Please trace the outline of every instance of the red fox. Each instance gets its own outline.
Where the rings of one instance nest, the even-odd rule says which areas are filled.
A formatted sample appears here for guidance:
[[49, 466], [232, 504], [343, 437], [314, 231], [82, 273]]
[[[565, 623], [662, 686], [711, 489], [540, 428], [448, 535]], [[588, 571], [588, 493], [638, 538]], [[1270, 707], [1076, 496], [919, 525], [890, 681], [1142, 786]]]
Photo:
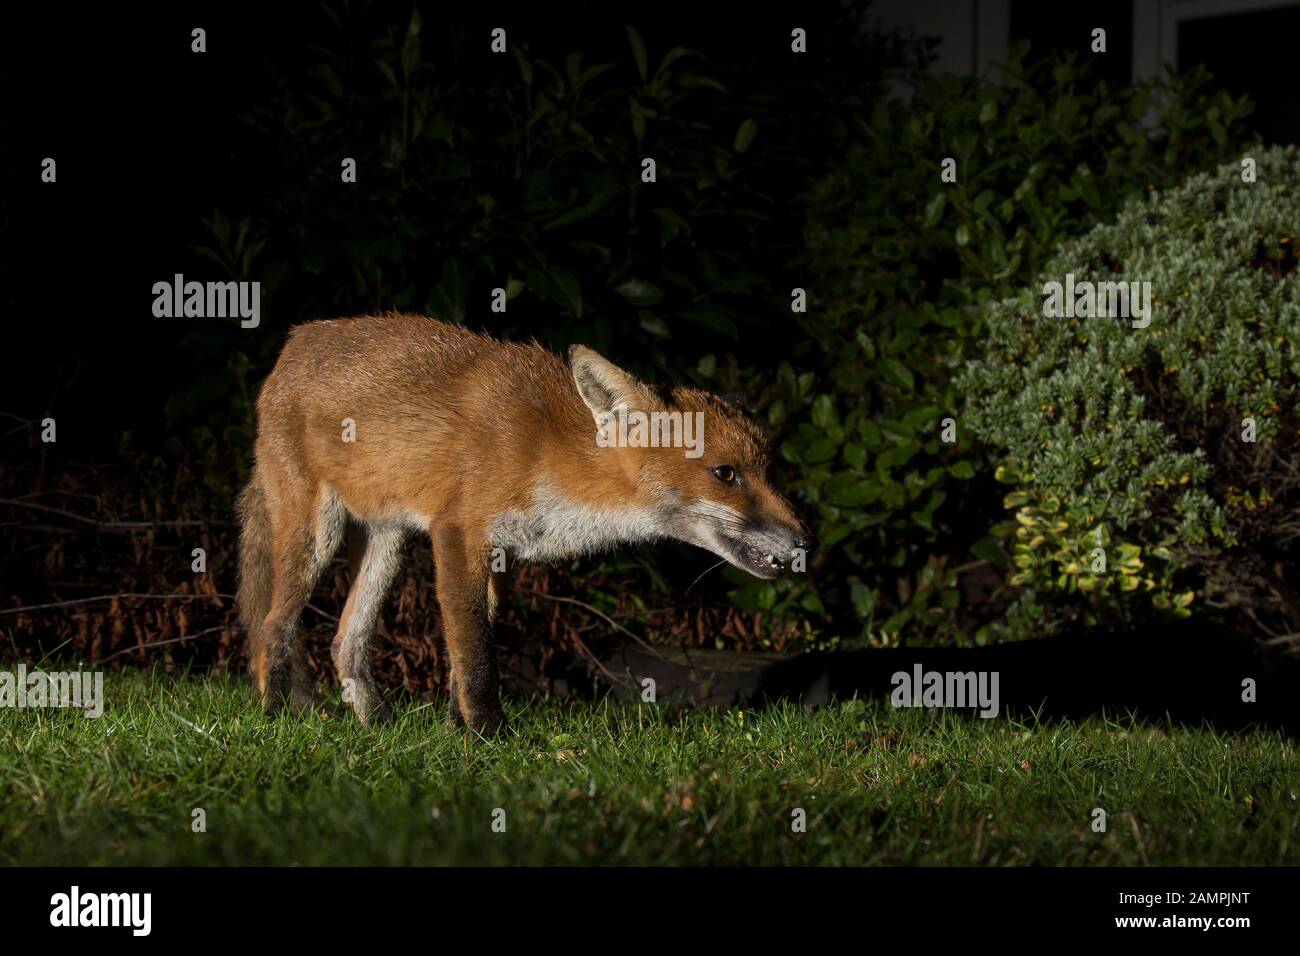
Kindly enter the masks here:
[[574, 345], [568, 363], [536, 343], [516, 344], [423, 316], [393, 314], [312, 322], [294, 328], [257, 400], [258, 431], [252, 477], [240, 496], [241, 544], [238, 602], [252, 668], [267, 714], [312, 701], [298, 620], [320, 575], [336, 553], [349, 515], [366, 530], [366, 547], [330, 649], [336, 672], [358, 717], [369, 723], [388, 712], [370, 672], [370, 641], [384, 598], [398, 569], [404, 540], [412, 529], [432, 537], [438, 600], [448, 649], [452, 720], [484, 735], [503, 727], [489, 628], [505, 582], [502, 557], [531, 561], [569, 558], [622, 544], [673, 538], [696, 545], [757, 576], [771, 579], [807, 547], [808, 531], [767, 478], [770, 452], [764, 432], [750, 416], [728, 400], [694, 388], [646, 385], [590, 349]]

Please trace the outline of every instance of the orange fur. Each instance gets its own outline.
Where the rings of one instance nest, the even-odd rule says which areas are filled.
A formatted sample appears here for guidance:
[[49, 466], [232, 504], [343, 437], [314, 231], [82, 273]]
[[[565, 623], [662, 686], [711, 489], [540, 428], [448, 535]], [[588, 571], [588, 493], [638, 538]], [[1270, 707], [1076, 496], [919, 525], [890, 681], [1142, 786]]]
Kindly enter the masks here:
[[[641, 383], [589, 350], [574, 347], [570, 364], [537, 344], [511, 343], [425, 317], [392, 313], [374, 317], [319, 321], [294, 328], [259, 396], [254, 475], [240, 502], [243, 531], [240, 599], [258, 679], [269, 711], [303, 695], [297, 620], [323, 568], [334, 555], [348, 514], [367, 528], [367, 548], [334, 643], [335, 666], [363, 720], [383, 714], [383, 701], [369, 674], [368, 643], [380, 602], [397, 568], [403, 535], [412, 528], [428, 530], [434, 547], [438, 594], [453, 674], [453, 712], [477, 731], [489, 732], [501, 724], [489, 630], [490, 608], [499, 585], [490, 580], [494, 548], [534, 557], [562, 556], [629, 540], [675, 537], [708, 547], [754, 573], [769, 575], [764, 562], [804, 544], [805, 529], [767, 479], [768, 453], [765, 435], [746, 414], [714, 395], [686, 387], [660, 391]], [[704, 413], [703, 456], [690, 459], [680, 448], [600, 447], [594, 414], [620, 403], [627, 407]], [[741, 478], [727, 485], [711, 469], [733, 468]], [[355, 441], [343, 440], [346, 420], [355, 423]]]

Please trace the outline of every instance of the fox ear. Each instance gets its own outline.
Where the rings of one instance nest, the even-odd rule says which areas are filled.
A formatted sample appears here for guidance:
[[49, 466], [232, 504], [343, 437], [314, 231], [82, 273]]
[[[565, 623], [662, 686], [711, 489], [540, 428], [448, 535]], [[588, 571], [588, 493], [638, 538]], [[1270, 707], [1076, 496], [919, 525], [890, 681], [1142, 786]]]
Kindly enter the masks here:
[[651, 403], [649, 390], [638, 380], [594, 351], [582, 345], [572, 345], [569, 351], [570, 364], [579, 394], [596, 419], [597, 424], [601, 424], [600, 415], [610, 412], [620, 405], [631, 407], [649, 407]]

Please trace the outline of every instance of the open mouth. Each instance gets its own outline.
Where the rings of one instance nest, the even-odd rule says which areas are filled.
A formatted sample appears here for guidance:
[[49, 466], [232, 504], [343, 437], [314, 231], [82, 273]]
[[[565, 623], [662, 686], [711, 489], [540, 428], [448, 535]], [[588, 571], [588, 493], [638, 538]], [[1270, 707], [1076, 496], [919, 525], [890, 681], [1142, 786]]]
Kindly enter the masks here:
[[784, 569], [783, 561], [777, 554], [739, 541], [730, 540], [732, 561], [744, 570], [761, 578], [774, 578], [780, 575]]

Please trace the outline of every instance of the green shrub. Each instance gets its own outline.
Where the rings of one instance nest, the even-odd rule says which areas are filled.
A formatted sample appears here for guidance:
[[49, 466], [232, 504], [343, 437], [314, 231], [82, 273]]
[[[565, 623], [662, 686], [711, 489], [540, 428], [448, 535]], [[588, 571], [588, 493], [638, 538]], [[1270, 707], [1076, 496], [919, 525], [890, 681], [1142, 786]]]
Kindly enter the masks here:
[[[917, 50], [893, 37], [847, 29], [864, 69], [794, 72], [725, 67], [684, 46], [652, 50], [629, 28], [625, 55], [605, 62], [535, 50], [520, 40], [489, 76], [467, 77], [455, 64], [455, 31], [425, 30], [417, 14], [390, 24], [332, 4], [325, 9], [338, 23], [307, 75], [271, 75], [272, 96], [249, 120], [238, 152], [267, 157], [269, 175], [227, 185], [198, 254], [235, 278], [262, 280], [267, 328], [253, 343], [236, 328], [204, 323], [193, 334], [228, 337], [203, 346], [228, 355], [168, 403], [176, 423], [209, 419], [190, 444], [206, 451], [245, 443], [251, 421], [246, 401], [281, 343], [276, 325], [334, 314], [403, 307], [557, 345], [577, 340], [608, 350], [646, 376], [748, 392], [779, 435], [785, 461], [780, 481], [809, 507], [826, 550], [810, 576], [775, 586], [727, 572], [734, 603], [767, 618], [806, 619], [825, 637], [951, 642], [975, 627], [958, 600], [957, 569], [998, 555], [986, 532], [997, 516], [974, 509], [980, 478], [967, 441], [954, 448], [938, 442], [938, 421], [959, 406], [949, 378], [981, 340], [977, 304], [1028, 282], [1058, 240], [1111, 215], [1126, 195], [1220, 151], [1239, 138], [1245, 103], [1205, 92], [1201, 73], [1121, 92], [1083, 83], [1085, 69], [1066, 62], [1024, 66], [1022, 50], [1000, 81], [924, 78], [912, 103], [883, 103], [884, 79], [914, 62]], [[808, 289], [810, 310], [791, 321], [790, 288]], [[339, 157], [357, 159], [358, 184], [339, 184]], [[210, 485], [234, 486], [238, 476], [217, 474], [221, 458], [203, 466]], [[958, 183], [939, 183], [939, 158], [958, 159]], [[658, 158], [658, 182], [640, 184], [640, 159]], [[507, 288], [508, 314], [490, 312], [491, 289]], [[1132, 122], [1153, 108], [1158, 120], [1151, 129]], [[811, 180], [806, 206], [788, 199]], [[663, 573], [650, 574], [658, 589], [673, 590]]]
[[[789, 192], [828, 165], [807, 147], [809, 131], [842, 126], [851, 108], [827, 94], [818, 71], [796, 77], [719, 65], [700, 49], [650, 49], [634, 26], [626, 26], [621, 49], [604, 61], [580, 52], [543, 53], [521, 38], [481, 76], [457, 61], [464, 27], [429, 29], [415, 9], [399, 23], [328, 4], [324, 9], [338, 25], [305, 76], [272, 74], [276, 92], [248, 118], [248, 149], [266, 157], [270, 172], [229, 192], [200, 253], [232, 274], [260, 277], [277, 321], [392, 308], [419, 311], [509, 334], [537, 336], [557, 347], [576, 340], [611, 350], [646, 374], [684, 378], [704, 354], [727, 348], [746, 357], [762, 351], [772, 271], [800, 251], [800, 211], [788, 203]], [[863, 40], [859, 53], [884, 55], [851, 75], [870, 91], [907, 52]], [[358, 183], [340, 184], [340, 158], [356, 159]], [[489, 308], [495, 287], [505, 287], [510, 304], [504, 315]], [[647, 156], [657, 163], [654, 183], [642, 179]], [[796, 103], [824, 102], [824, 111], [799, 111]]]
[[[245, 449], [252, 435], [250, 399], [293, 322], [394, 308], [424, 312], [507, 336], [536, 337], [557, 348], [580, 340], [649, 377], [737, 390], [745, 371], [771, 370], [772, 327], [786, 328], [789, 265], [802, 251], [803, 208], [789, 198], [830, 167], [861, 104], [881, 97], [887, 75], [917, 61], [922, 44], [858, 28], [862, 12], [845, 9], [805, 68], [771, 69], [770, 50], [713, 58], [710, 51], [650, 44], [629, 24], [608, 55], [540, 48], [522, 31], [511, 35], [510, 52], [471, 69], [465, 26], [424, 23], [416, 9], [394, 18], [391, 11], [329, 2], [321, 5], [321, 41], [307, 70], [296, 60], [268, 64], [268, 95], [242, 126], [235, 154], [259, 156], [259, 176], [225, 182], [195, 256], [233, 278], [261, 280], [265, 323], [256, 337], [225, 323], [195, 326], [193, 347], [232, 358], [212, 365], [169, 399], [169, 421], [191, 426], [187, 443], [201, 458], [201, 472], [214, 494], [237, 486], [236, 456], [219, 457], [222, 444]], [[661, 549], [645, 569], [656, 590], [680, 593], [691, 581], [670, 581]], [[340, 183], [341, 158], [356, 159], [357, 183]], [[506, 288], [508, 311], [492, 312], [492, 289]], [[655, 183], [641, 182], [644, 157], [657, 160]], [[726, 587], [720, 576], [709, 576], [701, 589]]]
[[[998, 475], [1011, 486], [1004, 505], [1014, 511], [1014, 583], [1033, 601], [1036, 592], [1085, 597], [1092, 612], [1110, 615], [1147, 608], [1185, 614], [1194, 601], [1238, 609], [1269, 632], [1300, 631], [1295, 573], [1300, 527], [1300, 293], [1295, 244], [1300, 238], [1300, 158], [1294, 147], [1246, 150], [1257, 163], [1257, 182], [1245, 182], [1240, 159], [1133, 204], [1114, 221], [1062, 246], [1041, 272], [1043, 282], [1120, 280], [1151, 283], [1151, 324], [1114, 318], [1063, 318], [1045, 316], [1045, 284], [988, 307], [983, 355], [970, 364], [956, 385], [969, 399], [963, 422], [1004, 457]], [[1253, 420], [1257, 441], [1243, 440]]]
[[[507, 54], [471, 68], [464, 25], [424, 23], [415, 8], [406, 13], [329, 2], [321, 5], [314, 61], [267, 64], [267, 95], [240, 127], [236, 153], [260, 157], [259, 176], [218, 183], [217, 207], [205, 221], [195, 267], [262, 282], [265, 327], [255, 336], [227, 324], [203, 323], [186, 346], [236, 358], [207, 368], [168, 400], [168, 419], [176, 427], [202, 422], [223, 441], [238, 446], [251, 427], [248, 399], [276, 356], [284, 328], [297, 321], [391, 309], [417, 311], [562, 348], [575, 340], [605, 351], [649, 378], [689, 381], [738, 377], [737, 362], [752, 367], [765, 361], [770, 341], [760, 333], [781, 319], [773, 277], [801, 250], [802, 209], [788, 198], [839, 153], [829, 145], [856, 112], [857, 102], [829, 84], [820, 67], [787, 73], [681, 46], [654, 48], [629, 24], [608, 57], [535, 47], [521, 30]], [[855, 65], [832, 73], [834, 82], [874, 101], [888, 72], [917, 57], [915, 44], [856, 29], [853, 11], [842, 11], [843, 59]], [[357, 183], [340, 183], [342, 157], [356, 160]], [[656, 182], [641, 182], [644, 157], [656, 159]], [[507, 312], [491, 310], [496, 287], [507, 290]], [[710, 356], [726, 351], [736, 358], [719, 366]]]
[[[785, 481], [814, 506], [819, 539], [828, 546], [811, 595], [803, 582], [744, 582], [736, 593], [741, 603], [783, 614], [813, 616], [825, 630], [850, 640], [931, 642], [984, 641], [994, 609], [959, 601], [959, 574], [986, 560], [1003, 560], [987, 532], [998, 515], [981, 506], [987, 482], [962, 422], [956, 446], [940, 442], [941, 420], [956, 414], [962, 400], [951, 380], [965, 359], [984, 348], [979, 304], [1010, 295], [1038, 272], [1061, 240], [1112, 216], [1127, 197], [1229, 153], [1241, 136], [1250, 103], [1207, 91], [1208, 76], [1201, 70], [1128, 89], [1087, 84], [1088, 69], [1071, 61], [1028, 63], [1022, 46], [996, 82], [950, 76], [925, 77], [909, 103], [895, 101], [867, 107], [841, 163], [809, 191], [806, 234], [809, 311], [796, 316], [790, 359], [776, 374], [756, 373], [769, 420], [784, 432]], [[940, 182], [940, 161], [957, 159], [957, 183]], [[1137, 122], [1154, 110], [1154, 124]]]

